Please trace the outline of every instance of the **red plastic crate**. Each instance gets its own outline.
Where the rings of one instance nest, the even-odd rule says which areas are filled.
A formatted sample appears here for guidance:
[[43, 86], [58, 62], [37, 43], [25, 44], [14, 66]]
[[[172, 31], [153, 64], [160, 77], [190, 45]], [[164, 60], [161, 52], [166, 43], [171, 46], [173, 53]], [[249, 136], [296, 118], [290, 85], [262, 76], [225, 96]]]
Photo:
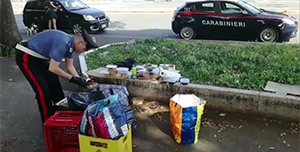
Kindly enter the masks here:
[[80, 152], [79, 149], [79, 143], [78, 136], [79, 132], [80, 124], [83, 114], [83, 112], [79, 111], [58, 111], [44, 123], [44, 131], [45, 139], [47, 150], [49, 152]]

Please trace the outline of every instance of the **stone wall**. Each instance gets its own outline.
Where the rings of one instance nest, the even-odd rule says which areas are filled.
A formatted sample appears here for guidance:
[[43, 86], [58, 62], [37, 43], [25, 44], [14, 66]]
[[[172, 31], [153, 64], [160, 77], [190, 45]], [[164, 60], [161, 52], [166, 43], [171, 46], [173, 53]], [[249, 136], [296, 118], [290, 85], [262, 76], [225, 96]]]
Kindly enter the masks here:
[[281, 118], [295, 120], [299, 120], [300, 109], [300, 98], [293, 96], [280, 96], [272, 93], [253, 91], [219, 87], [193, 84], [185, 85], [176, 84], [174, 85], [166, 84], [162, 84], [157, 81], [139, 80], [128, 79], [112, 78], [108, 78], [99, 76], [99, 71], [95, 70], [87, 71], [87, 73], [90, 77], [95, 79], [97, 82], [101, 83], [114, 84], [126, 86], [129, 92], [132, 97], [143, 97], [150, 100], [156, 100], [168, 104], [170, 98], [174, 95], [178, 93], [183, 93], [194, 94], [199, 97], [205, 99], [207, 102], [207, 107], [215, 108], [221, 110], [234, 112], [255, 115], [262, 115], [266, 117], [273, 118]]

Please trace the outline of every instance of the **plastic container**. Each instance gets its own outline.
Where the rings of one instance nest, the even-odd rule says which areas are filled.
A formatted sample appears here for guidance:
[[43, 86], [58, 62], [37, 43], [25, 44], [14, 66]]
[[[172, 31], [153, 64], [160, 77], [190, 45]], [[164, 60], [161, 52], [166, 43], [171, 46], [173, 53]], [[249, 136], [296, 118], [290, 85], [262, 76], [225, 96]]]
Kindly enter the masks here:
[[174, 65], [172, 64], [169, 65], [169, 70], [175, 70], [174, 67]]
[[[79, 111], [58, 111], [44, 123], [44, 131], [46, 147], [48, 152], [80, 152], [79, 149], [79, 141], [78, 137], [80, 124], [83, 114], [83, 112]], [[56, 128], [57, 132], [54, 131]]]
[[106, 67], [108, 71], [116, 71], [117, 69], [117, 65], [107, 65]]
[[129, 68], [124, 67], [120, 67], [118, 68], [117, 69], [117, 73], [121, 75], [119, 76], [126, 78], [128, 75]]
[[191, 81], [187, 78], [182, 78], [181, 77], [180, 82], [182, 85], [186, 85]]
[[117, 71], [117, 65], [107, 65], [106, 67], [109, 73], [109, 75], [116, 75]]
[[143, 65], [137, 65], [136, 67], [137, 71], [143, 70], [146, 69]]
[[110, 74], [109, 73], [107, 70], [104, 70], [100, 71], [100, 74], [102, 74], [106, 76]]
[[132, 72], [128, 72], [128, 76], [126, 77], [131, 78], [132, 76]]
[[169, 79], [168, 82], [170, 84], [175, 84], [176, 83], [176, 79]]

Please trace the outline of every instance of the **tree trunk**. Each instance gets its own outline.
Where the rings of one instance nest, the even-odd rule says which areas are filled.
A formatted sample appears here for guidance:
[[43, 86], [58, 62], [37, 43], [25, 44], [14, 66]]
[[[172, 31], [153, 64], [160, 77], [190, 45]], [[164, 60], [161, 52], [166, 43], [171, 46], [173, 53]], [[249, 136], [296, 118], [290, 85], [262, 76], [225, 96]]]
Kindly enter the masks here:
[[11, 0], [0, 0], [0, 35], [1, 35], [0, 39], [0, 43], [10, 47], [14, 47], [21, 39], [21, 38], [17, 25], [15, 17], [13, 11]]

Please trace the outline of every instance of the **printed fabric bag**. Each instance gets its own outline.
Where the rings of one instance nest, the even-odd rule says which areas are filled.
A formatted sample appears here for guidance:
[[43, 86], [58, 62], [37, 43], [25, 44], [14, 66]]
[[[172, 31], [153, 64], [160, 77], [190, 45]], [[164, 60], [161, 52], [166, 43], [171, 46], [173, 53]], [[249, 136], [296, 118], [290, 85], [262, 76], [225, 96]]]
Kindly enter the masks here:
[[203, 115], [204, 106], [206, 103], [206, 101], [200, 98], [199, 98], [192, 94], [177, 94], [171, 98], [169, 103], [170, 109], [170, 115], [171, 127], [173, 135], [177, 143], [184, 145], [196, 144], [198, 141], [198, 136], [200, 128], [202, 113]]
[[81, 121], [80, 132], [82, 135], [91, 136], [96, 138], [113, 139], [117, 139], [127, 134], [127, 133], [129, 129], [126, 120], [125, 111], [124, 113], [122, 105], [118, 100], [118, 94], [110, 96], [109, 97], [103, 100], [95, 102], [89, 105], [84, 112], [84, 114]]
[[107, 98], [112, 95], [118, 94], [119, 98], [119, 103], [120, 101], [123, 106], [123, 110], [124, 109], [127, 120], [127, 123], [132, 126], [132, 131], [135, 131], [137, 123], [136, 120], [135, 116], [134, 111], [133, 109], [129, 107], [129, 102], [130, 98], [129, 93], [126, 87], [124, 86], [108, 84], [100, 84], [93, 88], [92, 92], [102, 91], [102, 92], [106, 98]]

